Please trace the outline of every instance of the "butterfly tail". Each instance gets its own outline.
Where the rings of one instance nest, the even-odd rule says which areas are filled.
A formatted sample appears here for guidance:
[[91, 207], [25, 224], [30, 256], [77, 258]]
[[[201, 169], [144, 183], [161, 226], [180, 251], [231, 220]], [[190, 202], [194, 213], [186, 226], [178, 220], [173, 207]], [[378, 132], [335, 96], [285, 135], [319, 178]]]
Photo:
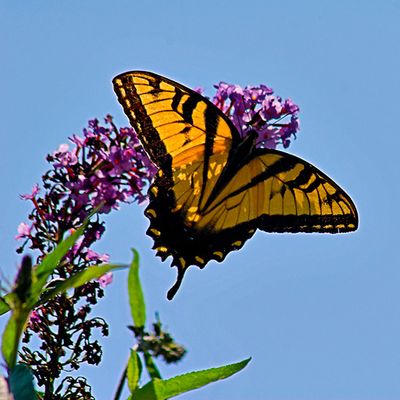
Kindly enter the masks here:
[[175, 283], [169, 290], [167, 294], [167, 298], [168, 300], [172, 300], [179, 289], [181, 285], [186, 269], [178, 268], [178, 272], [177, 279]]

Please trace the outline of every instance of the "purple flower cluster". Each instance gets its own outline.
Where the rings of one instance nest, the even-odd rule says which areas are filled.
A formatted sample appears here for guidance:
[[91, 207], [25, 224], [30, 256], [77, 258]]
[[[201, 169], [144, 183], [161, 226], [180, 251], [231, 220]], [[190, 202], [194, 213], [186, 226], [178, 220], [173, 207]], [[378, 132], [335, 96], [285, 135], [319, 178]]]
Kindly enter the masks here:
[[[70, 138], [73, 148], [63, 143], [53, 154], [46, 157], [53, 167], [43, 176], [43, 186], [46, 192], [43, 196], [39, 196], [40, 190], [38, 185], [34, 186], [31, 194], [21, 195], [21, 199], [33, 201], [34, 209], [30, 216], [31, 224], [20, 223], [16, 239], [27, 239], [32, 249], [39, 249], [43, 255], [50, 251], [68, 231], [79, 226], [95, 208], [99, 206], [99, 214], [108, 213], [114, 209], [118, 209], [121, 203], [142, 202], [146, 199], [145, 189], [151, 181], [156, 169], [141, 146], [133, 128], [116, 128], [110, 115], [106, 117], [104, 126], [100, 125], [98, 120], [89, 121], [89, 126], [83, 130], [83, 138], [74, 135]], [[103, 223], [91, 222], [83, 238], [76, 243], [67, 258], [72, 264], [77, 256], [86, 261], [85, 266], [107, 261], [107, 257], [94, 252], [89, 247], [102, 236], [104, 229]]]
[[[142, 191], [145, 186], [151, 179], [157, 170], [147, 156], [139, 142], [136, 134], [132, 128], [123, 128], [117, 129], [113, 123], [111, 116], [107, 116], [106, 123], [110, 126], [104, 127], [99, 125], [98, 120], [89, 121], [89, 129], [84, 129], [84, 139], [75, 135], [70, 139], [76, 146], [71, 152], [68, 145], [63, 145], [53, 154], [55, 168], [65, 168], [69, 174], [66, 186], [71, 193], [72, 198], [78, 205], [90, 203], [94, 208], [102, 204], [100, 213], [107, 213], [114, 209], [118, 209], [120, 202], [144, 201], [145, 195]], [[83, 162], [85, 162], [85, 168], [81, 169]], [[79, 154], [81, 154], [81, 161], [79, 162]]]
[[212, 102], [223, 111], [232, 121], [242, 136], [243, 138], [251, 131], [258, 132], [257, 147], [275, 148], [281, 143], [285, 149], [290, 145], [290, 136], [295, 137], [296, 133], [299, 129], [299, 124], [298, 115], [299, 107], [293, 103], [291, 99], [282, 100], [282, 98], [273, 94], [273, 90], [265, 85], [255, 86], [247, 86], [243, 88], [240, 86], [222, 82], [214, 86], [217, 90]]

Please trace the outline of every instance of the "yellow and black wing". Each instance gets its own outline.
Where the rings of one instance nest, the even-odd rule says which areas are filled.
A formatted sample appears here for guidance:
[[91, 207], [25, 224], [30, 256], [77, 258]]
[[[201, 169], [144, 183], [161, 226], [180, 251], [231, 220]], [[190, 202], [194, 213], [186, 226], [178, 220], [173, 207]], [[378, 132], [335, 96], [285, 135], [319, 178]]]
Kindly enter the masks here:
[[159, 168], [169, 170], [186, 164], [196, 158], [204, 160], [206, 175], [208, 165], [207, 158], [209, 154], [222, 153], [227, 160], [231, 148], [236, 146], [240, 139], [238, 133], [228, 118], [222, 113], [208, 100], [196, 92], [178, 83], [151, 72], [133, 71], [116, 76], [113, 80], [114, 89], [123, 108], [150, 158]]
[[145, 212], [150, 220], [150, 226], [147, 232], [154, 240], [154, 248], [162, 259], [172, 256], [174, 265], [178, 267], [178, 280], [168, 293], [169, 300], [174, 296], [188, 267], [193, 264], [203, 268], [212, 258], [221, 262], [230, 251], [241, 248], [257, 229], [269, 232], [347, 232], [357, 229], [358, 221], [357, 211], [350, 197], [334, 182], [315, 167], [301, 159], [281, 151], [255, 148], [253, 135], [241, 140], [237, 131], [232, 124], [218, 108], [198, 94], [173, 81], [150, 73], [132, 72], [115, 77], [114, 84], [118, 97], [152, 160], [160, 168], [149, 191], [150, 202]]

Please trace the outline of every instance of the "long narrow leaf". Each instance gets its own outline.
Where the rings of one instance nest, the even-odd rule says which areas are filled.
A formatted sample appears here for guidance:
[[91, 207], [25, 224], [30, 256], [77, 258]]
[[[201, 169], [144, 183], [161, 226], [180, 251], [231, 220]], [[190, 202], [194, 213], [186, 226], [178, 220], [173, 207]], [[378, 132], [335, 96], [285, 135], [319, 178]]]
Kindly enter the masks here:
[[128, 279], [128, 288], [129, 300], [132, 318], [136, 327], [144, 327], [146, 320], [146, 313], [144, 297], [140, 281], [139, 274], [139, 256], [138, 252], [133, 248], [134, 258], [132, 262], [129, 270]]
[[142, 367], [141, 362], [139, 356], [137, 352], [133, 350], [131, 350], [130, 358], [129, 359], [127, 369], [127, 381], [129, 389], [132, 394], [137, 390], [139, 381], [141, 375]]
[[82, 234], [87, 226], [88, 220], [86, 220], [80, 228], [79, 228], [68, 237], [60, 243], [57, 246], [52, 252], [46, 255], [41, 264], [38, 265], [35, 270], [35, 274], [36, 280], [32, 286], [32, 300], [35, 304], [44, 287], [50, 274], [55, 270], [61, 260], [76, 241]]
[[[33, 269], [34, 280], [31, 287], [30, 304], [32, 307], [37, 301], [46, 283], [49, 276], [55, 269], [58, 265], [60, 261], [84, 231], [90, 218], [93, 214], [92, 212], [87, 219], [80, 228], [79, 228], [68, 237], [60, 243], [57, 246], [52, 252], [46, 255], [41, 263]], [[6, 294], [0, 301], [0, 315], [2, 315], [10, 310], [10, 307], [7, 300], [11, 294]]]
[[2, 351], [3, 357], [6, 362], [9, 369], [11, 369], [15, 366], [19, 343], [21, 335], [29, 314], [29, 311], [22, 309], [17, 309], [19, 310], [14, 310], [7, 324], [2, 337]]
[[17, 352], [17, 348], [16, 344], [18, 344], [19, 340], [17, 321], [17, 319], [12, 315], [9, 320], [4, 331], [2, 338], [2, 354], [4, 359], [8, 366], [11, 366], [16, 356]]
[[19, 341], [29, 314], [31, 310], [26, 303], [31, 299], [32, 277], [32, 260], [29, 256], [25, 256], [22, 261], [22, 263], [17, 275], [15, 283], [12, 291], [8, 296], [7, 300], [12, 310], [12, 313], [3, 333], [2, 342], [2, 353], [9, 369], [9, 370], [13, 369], [16, 363]]
[[144, 386], [135, 393], [135, 400], [164, 400], [201, 387], [218, 380], [224, 379], [240, 371], [249, 363], [250, 358], [243, 361], [236, 363], [216, 368], [193, 372], [175, 377], [167, 380], [163, 380], [155, 379]]
[[150, 353], [146, 351], [146, 352], [143, 353], [144, 355], [145, 364], [147, 371], [151, 378], [152, 379], [161, 379], [162, 377]]
[[48, 290], [41, 296], [40, 300], [40, 304], [44, 303], [53, 297], [58, 294], [66, 291], [72, 288], [76, 288], [94, 279], [100, 278], [102, 276], [106, 273], [114, 269], [119, 269], [128, 267], [126, 265], [118, 264], [103, 264], [90, 267], [84, 270], [77, 273], [71, 277], [63, 281], [58, 284], [53, 288]]

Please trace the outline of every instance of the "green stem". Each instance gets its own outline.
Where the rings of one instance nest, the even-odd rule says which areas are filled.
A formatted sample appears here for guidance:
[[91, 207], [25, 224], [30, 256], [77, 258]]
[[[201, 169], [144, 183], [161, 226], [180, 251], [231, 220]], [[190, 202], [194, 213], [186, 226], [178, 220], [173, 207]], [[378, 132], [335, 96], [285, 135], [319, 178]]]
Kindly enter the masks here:
[[119, 400], [125, 383], [127, 376], [127, 365], [124, 369], [123, 373], [121, 377], [115, 394], [114, 399], [115, 400]]
[[158, 379], [162, 379], [161, 375], [150, 354], [151, 353], [149, 353], [145, 351], [143, 354], [144, 354], [144, 356], [146, 368], [152, 380], [156, 378]]

